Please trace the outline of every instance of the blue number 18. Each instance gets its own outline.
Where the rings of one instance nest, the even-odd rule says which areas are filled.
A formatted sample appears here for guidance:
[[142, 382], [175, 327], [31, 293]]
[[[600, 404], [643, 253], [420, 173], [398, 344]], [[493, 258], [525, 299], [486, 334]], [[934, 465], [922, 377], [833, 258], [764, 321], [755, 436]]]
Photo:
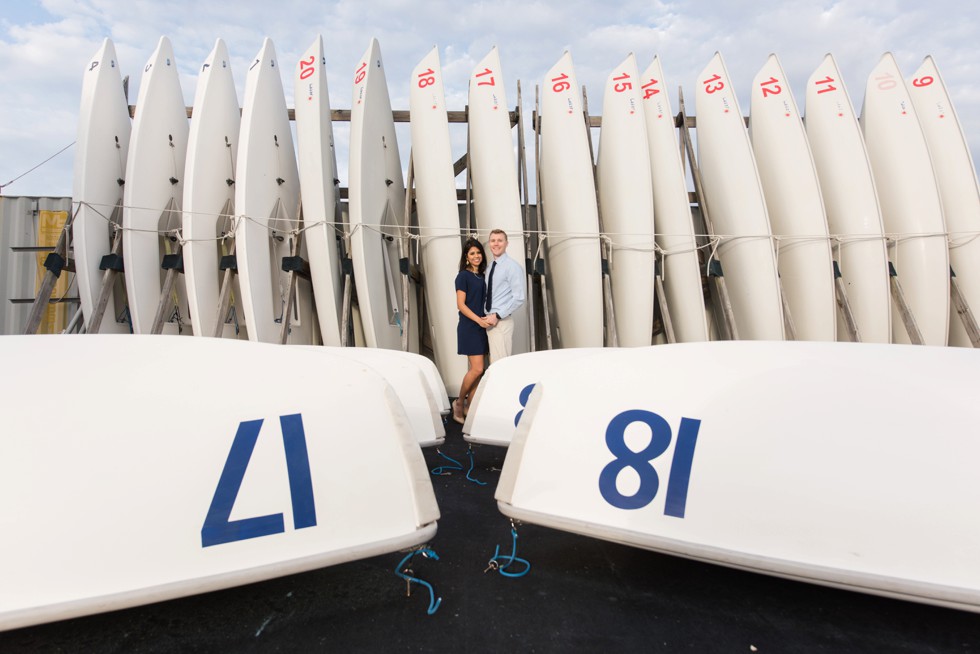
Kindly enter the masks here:
[[[672, 431], [666, 420], [658, 414], [643, 410], [627, 410], [612, 418], [606, 430], [606, 445], [615, 458], [601, 470], [598, 482], [600, 494], [611, 505], [619, 509], [630, 510], [643, 508], [653, 501], [659, 489], [660, 479], [651, 462], [668, 450], [672, 437]], [[701, 420], [682, 418], [671, 464], [665, 500], [665, 515], [684, 518], [692, 462]], [[628, 426], [637, 422], [647, 425], [651, 431], [651, 442], [640, 451], [632, 451], [625, 442], [625, 431]], [[624, 495], [617, 488], [617, 477], [626, 468], [632, 468], [640, 478], [639, 489], [632, 495]]]

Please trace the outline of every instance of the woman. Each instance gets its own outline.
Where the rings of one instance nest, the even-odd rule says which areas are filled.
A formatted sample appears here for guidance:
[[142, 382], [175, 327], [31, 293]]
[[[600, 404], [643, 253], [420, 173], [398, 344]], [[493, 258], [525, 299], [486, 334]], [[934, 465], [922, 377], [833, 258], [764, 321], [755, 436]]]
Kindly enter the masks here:
[[468, 370], [462, 381], [458, 397], [453, 403], [453, 419], [460, 424], [464, 423], [465, 411], [470, 395], [475, 389], [484, 371], [484, 358], [489, 349], [487, 331], [489, 324], [484, 317], [485, 313], [484, 307], [486, 290], [484, 276], [486, 265], [486, 259], [483, 247], [477, 239], [468, 239], [464, 244], [460, 261], [459, 270], [455, 283], [459, 321], [457, 329], [458, 354], [468, 356]]

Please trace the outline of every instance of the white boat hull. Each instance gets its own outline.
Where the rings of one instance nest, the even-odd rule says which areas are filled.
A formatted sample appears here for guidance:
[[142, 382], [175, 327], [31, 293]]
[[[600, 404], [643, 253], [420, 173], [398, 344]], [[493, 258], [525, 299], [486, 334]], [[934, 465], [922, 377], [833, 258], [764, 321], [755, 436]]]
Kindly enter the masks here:
[[[127, 164], [123, 219], [123, 254], [129, 309], [134, 332], [138, 334], [150, 333], [161, 299], [165, 272], [162, 268], [164, 254], [174, 254], [182, 220], [181, 207], [189, 126], [171, 43], [166, 37], [161, 37], [158, 46], [147, 63], [142, 77]], [[163, 334], [192, 334], [183, 276], [178, 275], [164, 318]]]
[[[408, 301], [403, 298], [402, 279], [399, 272], [400, 244], [406, 230], [404, 213], [405, 189], [390, 101], [378, 42], [373, 38], [354, 71], [351, 121], [349, 202], [352, 258], [360, 318], [366, 346], [397, 350], [402, 348], [404, 306], [417, 307], [414, 284], [410, 284]], [[412, 316], [409, 321], [408, 350], [418, 352], [418, 316]]]
[[[227, 339], [99, 336], [86, 337], [6, 337], [0, 345], [9, 374], [0, 384], [11, 405], [5, 416], [8, 433], [21, 435], [0, 442], [0, 494], [26, 498], [0, 507], [0, 523], [11, 537], [0, 542], [0, 568], [5, 582], [0, 589], [0, 629], [9, 629], [216, 590], [395, 551], [431, 540], [439, 515], [426, 464], [410, 431], [407, 413], [389, 385], [369, 367], [319, 348], [287, 348]], [[52, 415], [49, 398], [32, 390], [48, 383], [48, 362], [84, 370], [102, 367], [107, 360], [123, 361], [127, 382], [114, 388], [115, 411], [105, 411], [104, 388], [95, 384], [60, 399], [58, 415], [70, 416], [72, 428], [66, 433], [63, 420], [37, 421], [38, 414]], [[295, 383], [287, 386], [236, 383], [230, 380], [270, 378], [287, 370]], [[173, 368], [186, 372], [180, 385], [161, 372]], [[341, 463], [360, 459], [369, 451], [371, 465], [350, 467]]]
[[655, 222], [649, 148], [643, 106], [640, 99], [640, 79], [635, 58], [631, 53], [607, 78], [604, 94], [602, 124], [598, 149], [597, 177], [599, 202], [602, 212], [602, 229], [611, 244], [610, 277], [619, 347], [649, 346], [652, 342], [654, 304], [655, 250]]
[[557, 350], [543, 350], [523, 356], [511, 356], [494, 363], [487, 371], [481, 380], [469, 409], [462, 431], [465, 440], [473, 443], [506, 447], [510, 445], [513, 436], [534, 385], [551, 374], [552, 370], [563, 369], [569, 364], [601, 352], [603, 348], [569, 348]]
[[541, 110], [541, 198], [547, 235], [547, 277], [551, 288], [561, 347], [601, 347], [604, 343], [602, 278], [598, 215], [594, 173], [583, 111], [582, 99], [570, 54], [566, 52], [545, 77]]
[[709, 336], [696, 241], [684, 168], [681, 159], [668, 92], [659, 58], [655, 57], [653, 62], [643, 73], [640, 86], [649, 143], [656, 236], [655, 241], [662, 252], [663, 269], [662, 274], [666, 299], [673, 329], [678, 342], [699, 342], [708, 340]]
[[[219, 38], [210, 55], [201, 67], [188, 140], [183, 203], [182, 233], [184, 240], [183, 254], [190, 321], [195, 335], [213, 337], [218, 320], [219, 296], [223, 273], [220, 269], [220, 258], [228, 249], [222, 237], [233, 232], [235, 173], [241, 117], [227, 47]], [[234, 338], [244, 334], [244, 325], [236, 326], [235, 321], [225, 322], [226, 316], [222, 316], [222, 336]], [[235, 300], [239, 302], [240, 294], [234, 293]]]
[[980, 570], [975, 555], [980, 543], [980, 527], [972, 518], [980, 498], [980, 480], [974, 470], [980, 447], [972, 428], [980, 418], [976, 397], [980, 389], [975, 372], [980, 359], [972, 350], [870, 344], [724, 342], [662, 346], [631, 351], [607, 350], [553, 371], [535, 386], [508, 452], [496, 493], [500, 510], [508, 517], [666, 553], [777, 576], [980, 612]]
[[784, 335], [781, 298], [770, 225], [755, 161], [734, 90], [720, 53], [716, 55], [699, 76], [696, 92], [698, 157], [707, 208], [717, 241], [716, 256], [721, 262], [739, 338], [747, 340], [782, 340]]
[[467, 358], [458, 353], [457, 332], [458, 318], [455, 284], [461, 250], [460, 227], [448, 121], [438, 49], [434, 47], [419, 63], [412, 72], [409, 92], [417, 209], [419, 228], [419, 245], [424, 278], [427, 314], [435, 362], [448, 389], [458, 389], [467, 371]]
[[795, 330], [795, 340], [836, 341], [836, 304], [833, 266], [828, 228], [818, 180], [803, 124], [787, 78], [775, 55], [771, 55], [753, 81], [749, 132], [773, 234], [777, 239], [777, 260], [781, 285]]
[[342, 341], [341, 325], [343, 285], [337, 236], [343, 227], [339, 221], [339, 184], [322, 38], [318, 37], [299, 59], [294, 74], [295, 125], [297, 134], [300, 182], [303, 210], [304, 234], [320, 332], [325, 345], [340, 346]]
[[[929, 149], [941, 199], [949, 243], [949, 258], [959, 289], [976, 317], [980, 312], [980, 212], [980, 191], [972, 158], [958, 118], [936, 65], [931, 56], [927, 58], [909, 81], [909, 93], [913, 103]], [[950, 306], [949, 345], [972, 347], [964, 326], [954, 307]]]
[[372, 368], [391, 385], [406, 411], [414, 439], [420, 447], [441, 445], [445, 439], [445, 426], [441, 418], [444, 405], [447, 401], [445, 389], [440, 382], [434, 389], [429, 380], [432, 362], [420, 355], [376, 348], [350, 347], [327, 347], [329, 354], [359, 362]]
[[[905, 296], [926, 345], [946, 345], [948, 337], [950, 296], [947, 239], [942, 207], [929, 151], [912, 102], [893, 56], [887, 52], [869, 76], [862, 113], [860, 117], [880, 203], [884, 226], [893, 243], [889, 248], [891, 261], [896, 268]], [[899, 311], [892, 305], [892, 342], [910, 343], [909, 337]]]
[[[99, 325], [94, 325], [92, 319], [100, 294], [103, 276], [100, 266], [102, 259], [111, 249], [109, 224], [115, 207], [122, 204], [131, 129], [131, 123], [118, 62], [113, 44], [107, 38], [92, 59], [84, 72], [72, 188], [74, 207], [72, 229], [77, 288], [86, 328], [89, 333], [130, 333], [128, 322], [116, 320], [123, 307], [116, 305], [115, 294], [109, 295], [103, 319]], [[124, 292], [118, 297], [125, 302]], [[121, 224], [121, 215], [115, 218]]]
[[[507, 254], [526, 272], [526, 246], [518, 181], [518, 173], [502, 69], [497, 48], [493, 47], [486, 57], [477, 64], [469, 80], [468, 108], [469, 148], [469, 173], [472, 184], [473, 203], [479, 236], [486, 244], [491, 229], [502, 229], [508, 236]], [[531, 340], [528, 307], [526, 303], [511, 315], [513, 322], [512, 353], [517, 354], [531, 351]]]
[[[267, 37], [249, 70], [246, 81], [239, 146], [235, 203], [238, 220], [235, 235], [237, 261], [243, 313], [250, 340], [278, 344], [289, 293], [288, 276], [282, 269], [282, 258], [292, 256], [299, 220], [299, 174], [277, 56], [272, 42]], [[313, 344], [315, 335], [311, 284], [300, 278], [295, 288], [287, 343]], [[302, 246], [297, 253], [307, 259], [306, 248]]]
[[[830, 233], [834, 239], [835, 258], [839, 265], [843, 283], [862, 342], [887, 343], [891, 342], [891, 303], [888, 272], [888, 260], [878, 199], [863, 136], [842, 78], [833, 56], [828, 54], [808, 80], [806, 95], [806, 130], [819, 180]], [[837, 331], [838, 340], [850, 340], [843, 317], [838, 312]]]

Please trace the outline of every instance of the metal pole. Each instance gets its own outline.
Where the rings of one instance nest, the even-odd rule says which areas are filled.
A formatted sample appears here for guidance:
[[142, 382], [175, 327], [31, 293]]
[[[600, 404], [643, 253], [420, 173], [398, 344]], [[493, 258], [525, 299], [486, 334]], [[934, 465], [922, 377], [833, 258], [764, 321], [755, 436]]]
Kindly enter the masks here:
[[[87, 333], [98, 334], [115, 280], [116, 270], [108, 266], [104, 271], [100, 290], [100, 294], [92, 315], [86, 326]], [[116, 227], [110, 254], [118, 258], [122, 253], [122, 230], [118, 219], [122, 208], [122, 198], [120, 198], [110, 217], [110, 223]]]
[[408, 264], [409, 259], [408, 242], [409, 231], [408, 227], [411, 223], [411, 212], [414, 183], [414, 156], [410, 150], [407, 177], [404, 214], [404, 227], [402, 235], [399, 241], [399, 254], [400, 262], [406, 262], [406, 269], [402, 273], [402, 296], [403, 314], [401, 340], [402, 351], [408, 352], [410, 347], [410, 329], [411, 325], [410, 304], [410, 288]]
[[24, 334], [31, 335], [36, 334], [48, 305], [54, 287], [67, 261], [67, 255], [69, 235], [74, 214], [73, 211], [67, 218], [54, 250], [45, 260], [46, 273], [37, 294], [25, 327]]
[[[542, 238], [540, 233], [546, 233], [545, 215], [541, 179], [541, 120], [539, 94], [539, 87], [535, 85], [535, 105], [534, 119], [537, 194], [538, 210], [537, 221], [539, 234], [538, 239], [539, 248]], [[546, 278], [546, 271], [543, 265], [540, 275], [540, 287], [542, 299], [542, 312], [543, 316], [546, 346], [548, 350], [554, 349], [550, 318], [550, 307], [548, 298]]]
[[536, 343], [536, 330], [535, 307], [533, 288], [533, 279], [530, 220], [529, 215], [529, 192], [525, 140], [523, 130], [523, 121], [522, 98], [520, 80], [517, 81], [517, 106], [515, 112], [518, 137], [519, 184], [523, 193], [522, 212], [522, 228], [524, 233], [526, 278], [528, 306], [530, 341], [530, 350], [533, 352], [537, 350]]
[[[682, 88], [679, 87], [680, 133], [690, 168], [701, 215], [707, 231], [711, 237], [715, 234], [706, 203], [699, 167], [695, 157], [688, 127]], [[739, 337], [730, 299], [720, 262], [716, 260], [714, 266], [710, 261], [708, 267], [708, 276], [714, 278], [723, 316], [723, 321], [731, 339], [737, 341]]]

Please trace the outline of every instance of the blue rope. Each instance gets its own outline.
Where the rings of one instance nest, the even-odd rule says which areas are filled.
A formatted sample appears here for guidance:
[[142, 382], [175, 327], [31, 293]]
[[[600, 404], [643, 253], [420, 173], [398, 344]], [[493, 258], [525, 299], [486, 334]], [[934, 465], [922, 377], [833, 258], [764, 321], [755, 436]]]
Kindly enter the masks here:
[[470, 461], [470, 467], [466, 474], [466, 479], [481, 486], [485, 486], [487, 482], [479, 480], [471, 476], [471, 474], [474, 468], [474, 455], [472, 447], [470, 446], [467, 451]]
[[454, 470], [463, 470], [462, 466], [459, 462], [445, 454], [441, 450], [437, 449], [437, 453], [441, 456], [454, 464], [453, 466], [445, 465], [436, 467], [431, 470], [431, 474], [436, 475], [449, 475]]
[[[501, 556], [498, 544], [495, 548], [494, 556], [490, 559], [488, 568], [484, 571], [494, 569], [502, 575], [511, 578], [518, 578], [524, 576], [529, 572], [531, 565], [528, 560], [516, 556], [516, 548], [518, 535], [516, 529], [512, 525], [512, 553], [508, 556]], [[519, 572], [508, 572], [507, 569], [514, 561], [524, 564], [525, 568]], [[502, 564], [498, 561], [507, 561]]]
[[[395, 574], [410, 583], [417, 583], [427, 588], [430, 594], [430, 602], [427, 614], [432, 615], [437, 611], [442, 601], [442, 597], [436, 598], [433, 586], [429, 583], [423, 580], [410, 575], [411, 570], [405, 567], [409, 559], [418, 554], [422, 554], [424, 557], [439, 560], [438, 556], [433, 550], [426, 548], [410, 551], [399, 563], [395, 569]], [[404, 572], [401, 570], [405, 568]]]

